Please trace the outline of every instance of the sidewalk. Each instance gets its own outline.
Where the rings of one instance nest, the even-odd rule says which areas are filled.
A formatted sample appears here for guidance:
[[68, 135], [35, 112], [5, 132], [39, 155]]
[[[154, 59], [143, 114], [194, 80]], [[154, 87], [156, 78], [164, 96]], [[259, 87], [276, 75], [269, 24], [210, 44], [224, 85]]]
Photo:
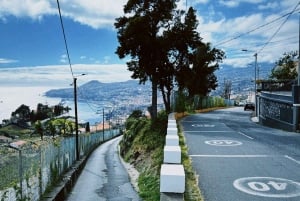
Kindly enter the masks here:
[[118, 144], [121, 137], [118, 137], [107, 142], [101, 145], [87, 158], [82, 159], [76, 163], [74, 167], [66, 174], [64, 176], [61, 182], [48, 194], [44, 196], [42, 200], [47, 201], [59, 201], [63, 200], [74, 201], [114, 200], [119, 201], [127, 200], [138, 201], [140, 200], [129, 178], [128, 173], [124, 167], [119, 157], [118, 150]]

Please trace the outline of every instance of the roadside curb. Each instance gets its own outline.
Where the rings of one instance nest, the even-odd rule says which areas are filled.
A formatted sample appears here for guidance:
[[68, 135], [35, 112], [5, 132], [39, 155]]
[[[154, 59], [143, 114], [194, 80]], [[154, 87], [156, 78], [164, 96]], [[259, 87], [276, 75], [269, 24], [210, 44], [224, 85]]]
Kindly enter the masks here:
[[54, 187], [53, 188], [50, 193], [45, 194], [47, 195], [42, 196], [42, 201], [58, 201], [65, 200], [68, 196], [69, 192], [71, 191], [77, 180], [80, 175], [81, 172], [85, 165], [88, 158], [88, 156], [86, 156], [75, 163], [74, 166], [72, 166], [68, 172], [64, 174], [60, 182]]

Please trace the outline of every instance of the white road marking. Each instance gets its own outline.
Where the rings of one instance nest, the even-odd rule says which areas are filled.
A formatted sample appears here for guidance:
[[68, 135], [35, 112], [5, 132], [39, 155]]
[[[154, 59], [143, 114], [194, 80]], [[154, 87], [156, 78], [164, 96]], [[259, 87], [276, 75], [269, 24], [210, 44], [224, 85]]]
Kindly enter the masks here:
[[300, 161], [297, 160], [287, 155], [285, 155], [285, 159], [286, 158], [300, 165]]
[[237, 141], [233, 140], [208, 140], [210, 141], [205, 141], [205, 145], [206, 144], [214, 146], [237, 146], [242, 145], [242, 142]]
[[185, 133], [189, 132], [194, 133], [192, 132], [206, 133], [223, 133], [234, 132], [232, 131], [206, 131], [200, 130], [202, 131], [184, 131]]
[[245, 193], [257, 196], [273, 198], [286, 198], [299, 197], [300, 195], [300, 183], [295, 181], [282, 178], [266, 177], [244, 177], [246, 178], [242, 178], [236, 179], [233, 183], [233, 185], [236, 189], [241, 191]]
[[192, 157], [198, 157], [213, 158], [261, 158], [274, 157], [274, 155], [189, 155]]
[[241, 132], [237, 132], [240, 134], [252, 140], [255, 139]]

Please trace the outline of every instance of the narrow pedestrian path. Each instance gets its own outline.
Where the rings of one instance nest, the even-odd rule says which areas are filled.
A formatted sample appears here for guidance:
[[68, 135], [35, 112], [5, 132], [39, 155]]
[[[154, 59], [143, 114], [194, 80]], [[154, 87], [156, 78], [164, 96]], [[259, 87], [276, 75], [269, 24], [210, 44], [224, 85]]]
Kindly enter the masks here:
[[135, 201], [139, 201], [141, 200], [136, 192], [133, 187], [131, 183], [127, 172], [120, 160], [118, 153], [118, 144], [122, 137], [118, 137], [105, 143], [100, 146], [92, 153], [87, 162], [86, 165], [76, 183], [67, 200], [68, 201]]

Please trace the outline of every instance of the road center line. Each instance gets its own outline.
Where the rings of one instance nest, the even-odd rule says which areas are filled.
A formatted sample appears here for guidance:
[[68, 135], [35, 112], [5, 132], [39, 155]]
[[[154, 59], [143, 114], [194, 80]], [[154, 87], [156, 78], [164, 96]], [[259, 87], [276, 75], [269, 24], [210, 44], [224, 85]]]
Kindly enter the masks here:
[[274, 157], [274, 155], [189, 155], [192, 157], [198, 157], [213, 158], [261, 158]]
[[300, 165], [300, 161], [297, 160], [287, 155], [285, 155], [285, 159], [286, 158]]
[[252, 140], [255, 139], [241, 132], [237, 132], [240, 134]]
[[221, 133], [234, 132], [232, 131], [206, 131], [200, 130], [202, 131], [184, 131], [185, 133], [188, 132], [200, 132], [198, 133], [202, 132], [203, 134], [203, 132], [212, 133]]

